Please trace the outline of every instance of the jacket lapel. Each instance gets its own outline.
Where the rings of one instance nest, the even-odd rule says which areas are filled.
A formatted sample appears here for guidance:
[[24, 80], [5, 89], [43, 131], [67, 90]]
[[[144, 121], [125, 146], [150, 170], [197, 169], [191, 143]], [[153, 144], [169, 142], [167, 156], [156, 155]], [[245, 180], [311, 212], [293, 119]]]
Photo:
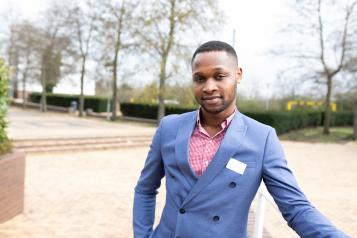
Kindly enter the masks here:
[[246, 127], [242, 119], [242, 116], [239, 111], [237, 111], [230, 125], [227, 130], [223, 140], [222, 141], [220, 146], [211, 162], [205, 171], [194, 186], [191, 191], [186, 198], [182, 205], [183, 206], [186, 204], [213, 180], [226, 165], [231, 157], [238, 151], [240, 147], [240, 143], [244, 140], [244, 136], [246, 131]]
[[195, 111], [191, 113], [180, 123], [176, 139], [175, 148], [175, 155], [177, 162], [178, 166], [187, 179], [188, 182], [191, 188], [196, 182], [197, 178], [190, 166], [188, 161], [189, 157], [189, 144], [191, 136], [196, 124], [196, 121], [197, 111]]

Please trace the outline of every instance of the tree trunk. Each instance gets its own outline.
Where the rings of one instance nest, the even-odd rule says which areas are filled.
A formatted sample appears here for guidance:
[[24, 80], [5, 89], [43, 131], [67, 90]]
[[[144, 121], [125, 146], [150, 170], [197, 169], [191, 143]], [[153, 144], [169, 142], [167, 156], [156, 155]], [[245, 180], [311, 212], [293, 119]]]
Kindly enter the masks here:
[[47, 84], [46, 87], [46, 92], [49, 93], [53, 93], [53, 88], [56, 86], [54, 85], [50, 84], [52, 85]]
[[170, 3], [170, 14], [169, 18], [170, 26], [167, 43], [161, 56], [162, 56], [160, 66], [160, 80], [158, 98], [159, 103], [158, 108], [158, 123], [160, 123], [160, 121], [165, 115], [165, 106], [164, 102], [165, 88], [165, 82], [167, 77], [166, 72], [166, 68], [167, 60], [173, 44], [174, 40], [175, 29], [176, 23], [175, 16], [176, 2], [175, 0], [171, 0]]
[[41, 103], [41, 109], [40, 107], [41, 112], [47, 112], [47, 102], [46, 93], [44, 79], [42, 79], [42, 88]]
[[25, 109], [26, 107], [26, 100], [27, 102], [26, 97], [26, 76], [27, 78], [26, 73], [24, 73], [24, 75], [22, 79], [22, 108]]
[[16, 98], [14, 99], [18, 98], [18, 85], [17, 78], [13, 83], [13, 98]]
[[40, 109], [42, 112], [46, 112], [47, 110], [47, 106], [46, 89], [46, 69], [44, 67], [44, 63], [42, 66], [41, 74], [40, 78], [41, 77], [42, 88], [41, 103]]
[[81, 71], [80, 86], [81, 91], [80, 89], [79, 107], [79, 116], [82, 117], [83, 117], [84, 113], [84, 79], [85, 71], [86, 57], [83, 57], [82, 67]]
[[330, 131], [331, 110], [330, 107], [331, 100], [332, 82], [332, 78], [331, 76], [327, 76], [327, 91], [325, 101], [325, 106], [324, 119], [324, 123], [323, 134], [328, 135], [329, 135]]
[[117, 119], [117, 111], [120, 111], [120, 105], [118, 99], [117, 90], [118, 92], [117, 79], [118, 57], [120, 49], [121, 49], [121, 35], [125, 10], [125, 0], [123, 0], [122, 3], [120, 10], [120, 16], [118, 21], [116, 41], [115, 48], [115, 52], [113, 62], [113, 85], [112, 89], [113, 93], [112, 100], [112, 115], [111, 120], [114, 121]]
[[25, 109], [26, 107], [27, 100], [26, 93], [27, 95], [26, 90], [26, 85], [27, 73], [27, 69], [25, 69], [23, 75], [22, 80], [22, 84], [23, 94], [22, 92], [23, 99], [22, 108]]
[[357, 140], [357, 99], [356, 99], [354, 107], [354, 111], [355, 111], [354, 115], [354, 119], [353, 122], [354, 120], [353, 127], [353, 139], [356, 140]]
[[164, 101], [165, 89], [166, 69], [166, 65], [167, 57], [163, 55], [162, 60], [160, 66], [160, 74], [159, 76], [160, 80], [159, 84], [158, 101], [158, 118], [157, 116], [158, 124], [159, 124], [161, 120], [165, 115], [165, 105]]
[[118, 111], [117, 104], [118, 100], [117, 95], [117, 55], [116, 53], [115, 59], [113, 63], [113, 73], [112, 96], [112, 102], [111, 106], [112, 112], [111, 120], [114, 121], [116, 120], [117, 116], [117, 109]]

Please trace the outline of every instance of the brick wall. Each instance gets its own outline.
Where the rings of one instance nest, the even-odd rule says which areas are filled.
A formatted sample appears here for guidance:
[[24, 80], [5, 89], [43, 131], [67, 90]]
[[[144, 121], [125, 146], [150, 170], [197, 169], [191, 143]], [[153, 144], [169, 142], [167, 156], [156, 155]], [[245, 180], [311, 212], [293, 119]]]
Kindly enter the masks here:
[[24, 187], [25, 165], [25, 156], [23, 153], [15, 152], [15, 153], [4, 155], [6, 156], [0, 156], [0, 224], [23, 212], [24, 204]]

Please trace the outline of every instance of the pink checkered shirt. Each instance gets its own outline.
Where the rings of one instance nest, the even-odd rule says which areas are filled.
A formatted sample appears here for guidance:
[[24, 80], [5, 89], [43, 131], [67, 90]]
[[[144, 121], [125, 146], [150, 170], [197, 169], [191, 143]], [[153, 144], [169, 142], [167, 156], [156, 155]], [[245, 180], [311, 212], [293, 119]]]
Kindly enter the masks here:
[[215, 135], [211, 137], [207, 132], [202, 126], [200, 122], [200, 110], [198, 110], [197, 117], [197, 122], [194, 130], [191, 137], [189, 147], [189, 163], [192, 169], [197, 176], [201, 176], [206, 169], [213, 158], [221, 143], [223, 139], [227, 129], [235, 114], [236, 110], [224, 121], [223, 121], [221, 125], [222, 129]]

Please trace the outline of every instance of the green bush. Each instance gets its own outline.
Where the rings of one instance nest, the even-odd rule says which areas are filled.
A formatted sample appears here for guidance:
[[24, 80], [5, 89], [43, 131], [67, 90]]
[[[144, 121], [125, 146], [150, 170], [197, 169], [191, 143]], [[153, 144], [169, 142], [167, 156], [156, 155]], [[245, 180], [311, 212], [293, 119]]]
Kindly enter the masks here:
[[[285, 133], [292, 130], [308, 127], [314, 127], [321, 126], [323, 122], [323, 112], [319, 111], [273, 111], [253, 112], [245, 111], [244, 114], [258, 121], [271, 126], [275, 128], [278, 134]], [[124, 116], [138, 117], [142, 118], [157, 119], [158, 104], [126, 103], [121, 103], [121, 110]], [[351, 126], [353, 121], [353, 116], [352, 112], [339, 112], [337, 113], [332, 113], [331, 126]], [[180, 114], [186, 112], [195, 110], [197, 108], [183, 108], [176, 106], [167, 105], [166, 108], [166, 115], [173, 114]]]
[[[335, 112], [331, 113], [331, 126], [353, 126], [353, 113], [352, 111], [350, 112]], [[324, 115], [323, 116], [324, 118]]]
[[321, 113], [312, 111], [308, 112], [299, 111], [299, 112], [275, 111], [268, 111], [266, 112], [244, 112], [244, 114], [258, 121], [271, 126], [275, 128], [278, 134], [286, 133], [288, 131], [302, 128], [310, 126], [317, 126], [321, 125]]
[[[49, 105], [65, 107], [69, 107], [71, 106], [71, 102], [73, 101], [77, 102], [78, 108], [79, 106], [79, 95], [61, 94], [46, 94], [47, 100], [47, 104]], [[94, 96], [85, 96], [84, 99], [85, 97], [84, 109], [91, 109], [95, 112], [106, 112], [107, 110], [107, 99], [106, 97]], [[29, 101], [36, 103], [40, 103], [41, 97], [41, 93], [31, 93], [29, 97]]]
[[7, 92], [8, 94], [9, 73], [8, 69], [2, 59], [0, 59], [0, 154], [4, 154], [10, 151], [11, 149], [11, 144], [8, 138], [5, 130], [7, 125], [5, 117], [7, 112], [9, 102]]
[[[142, 118], [155, 119], [157, 118], [158, 110], [158, 105], [156, 104], [152, 104], [132, 103], [120, 103], [121, 112], [122, 112], [124, 116], [137, 117]], [[195, 110], [195, 108], [186, 108], [175, 106], [167, 105], [165, 108], [165, 113], [166, 115], [175, 114], [179, 114]]]

